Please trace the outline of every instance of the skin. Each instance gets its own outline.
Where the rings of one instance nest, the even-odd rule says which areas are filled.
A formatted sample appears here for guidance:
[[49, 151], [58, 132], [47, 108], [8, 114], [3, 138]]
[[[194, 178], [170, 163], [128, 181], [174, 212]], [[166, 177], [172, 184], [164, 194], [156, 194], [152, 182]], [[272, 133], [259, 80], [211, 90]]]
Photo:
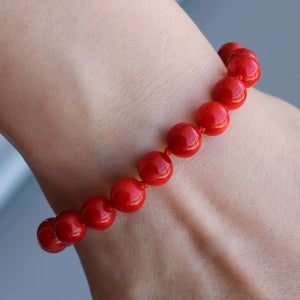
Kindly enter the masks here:
[[[130, 176], [137, 177], [137, 162], [148, 151], [165, 149], [165, 135], [171, 126], [182, 121], [193, 122], [196, 110], [202, 103], [209, 101], [212, 88], [217, 81], [226, 75], [225, 67], [210, 44], [179, 6], [172, 0], [86, 1], [31, 0], [21, 1], [4, 0], [0, 8], [0, 130], [25, 158], [36, 177], [55, 213], [65, 209], [80, 209], [84, 199], [97, 194], [109, 196], [110, 188], [117, 179]], [[165, 186], [147, 188], [147, 199], [142, 209], [133, 214], [118, 214], [113, 226], [102, 232], [88, 231], [86, 237], [75, 246], [88, 279], [93, 299], [300, 299], [300, 206], [299, 202], [300, 160], [300, 114], [298, 109], [283, 101], [250, 88], [245, 105], [236, 111], [231, 111], [229, 129], [217, 138], [203, 135], [201, 150], [193, 158], [183, 159], [171, 156], [174, 166], [174, 175]]]

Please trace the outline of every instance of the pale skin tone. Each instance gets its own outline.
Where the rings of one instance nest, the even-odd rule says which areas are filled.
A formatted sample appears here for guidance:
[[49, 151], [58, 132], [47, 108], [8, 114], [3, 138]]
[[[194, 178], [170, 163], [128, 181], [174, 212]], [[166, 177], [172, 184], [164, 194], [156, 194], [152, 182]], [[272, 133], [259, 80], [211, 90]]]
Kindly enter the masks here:
[[[171, 0], [57, 1], [40, 0], [10, 1], [0, 3], [0, 130], [22, 154], [34, 173], [55, 213], [65, 209], [79, 209], [85, 198], [97, 194], [109, 196], [110, 187], [117, 179], [130, 176], [137, 177], [137, 161], [148, 151], [164, 149], [166, 133], [171, 126], [182, 121], [193, 121], [196, 109], [204, 102], [211, 100], [210, 95], [213, 85], [226, 74], [225, 67], [210, 44], [179, 6]], [[203, 136], [202, 146], [198, 154], [188, 160], [171, 156], [174, 164], [174, 176], [165, 186], [147, 188], [147, 201], [139, 212], [132, 214], [118, 213], [116, 221], [108, 230], [101, 232], [90, 231], [76, 247], [88, 279], [93, 299], [300, 299], [300, 206], [299, 202], [300, 160], [300, 114], [298, 109], [283, 101], [251, 88], [244, 107], [231, 112], [230, 126], [224, 134], [216, 137]]]

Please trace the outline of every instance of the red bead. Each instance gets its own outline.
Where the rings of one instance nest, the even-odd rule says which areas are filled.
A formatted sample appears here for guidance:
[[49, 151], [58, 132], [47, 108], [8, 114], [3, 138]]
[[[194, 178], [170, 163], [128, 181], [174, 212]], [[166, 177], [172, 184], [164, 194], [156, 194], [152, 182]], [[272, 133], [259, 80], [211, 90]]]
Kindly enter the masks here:
[[257, 61], [254, 59], [248, 56], [239, 56], [230, 61], [227, 68], [228, 72], [228, 76], [232, 76], [237, 77], [242, 81], [243, 81], [245, 85], [247, 88], [252, 86], [256, 84], [260, 77], [261, 72], [260, 67]]
[[149, 184], [149, 185], [158, 186], [162, 185], [169, 181], [173, 172], [173, 166], [172, 162], [168, 156], [164, 153], [157, 151], [153, 151], [143, 156], [139, 162], [138, 171], [139, 169], [139, 174], [142, 180]]
[[215, 101], [210, 101], [212, 102], [207, 102], [201, 105], [198, 110], [196, 116], [196, 122], [199, 127], [205, 127], [205, 134], [215, 136], [213, 135], [218, 135], [224, 132], [227, 128], [229, 124], [229, 113], [227, 107], [220, 103]]
[[230, 52], [231, 52], [236, 49], [243, 48], [243, 46], [237, 43], [234, 43], [230, 42], [225, 44], [219, 49], [218, 54], [224, 63], [226, 63], [227, 58]]
[[85, 201], [81, 209], [81, 214], [84, 221], [87, 226], [95, 230], [103, 230], [111, 226], [115, 219], [116, 215], [116, 211], [110, 206], [109, 199], [103, 196], [93, 196]]
[[253, 51], [250, 50], [245, 48], [238, 48], [240, 49], [236, 49], [229, 53], [229, 54], [226, 61], [226, 65], [227, 67], [230, 62], [231, 61], [237, 57], [242, 56], [249, 56], [256, 60], [258, 63], [258, 59], [256, 55]]
[[53, 229], [54, 227], [54, 232], [57, 238], [61, 241], [67, 244], [73, 244], [78, 242], [85, 236], [87, 229], [83, 219], [80, 214], [80, 213], [74, 210], [65, 210], [58, 214], [55, 219]]
[[145, 186], [144, 184], [133, 178], [122, 178], [113, 185], [111, 190], [110, 199], [111, 206], [118, 210], [122, 212], [129, 213], [134, 212], [141, 208], [144, 203], [146, 197]]
[[54, 234], [53, 229], [54, 218], [49, 218], [45, 220], [39, 225], [37, 232], [37, 237], [40, 247], [44, 250], [50, 253], [56, 253], [61, 251], [65, 249], [67, 245], [59, 240], [58, 240]]
[[247, 94], [247, 90], [246, 87], [243, 82], [234, 77], [230, 77], [228, 76], [218, 81], [214, 87], [212, 94], [212, 98], [216, 101], [220, 102], [225, 105], [226, 105], [228, 109], [235, 109], [239, 107], [245, 102]]
[[193, 125], [189, 123], [179, 123], [171, 128], [167, 136], [167, 146], [170, 151], [175, 155], [181, 157], [189, 157], [197, 153], [200, 148], [201, 144], [201, 135], [198, 128]]

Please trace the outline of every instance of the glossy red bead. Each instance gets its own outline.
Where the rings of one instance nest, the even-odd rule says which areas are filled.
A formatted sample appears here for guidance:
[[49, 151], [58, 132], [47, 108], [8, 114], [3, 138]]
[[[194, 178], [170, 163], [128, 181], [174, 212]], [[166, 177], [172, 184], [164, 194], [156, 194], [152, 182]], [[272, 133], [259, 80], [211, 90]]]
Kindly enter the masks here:
[[81, 209], [81, 215], [86, 225], [90, 228], [94, 230], [102, 230], [106, 229], [112, 225], [116, 217], [116, 211], [111, 206], [107, 197], [101, 196], [93, 196], [85, 201]]
[[145, 201], [146, 195], [145, 188], [144, 184], [133, 178], [122, 178], [115, 183], [112, 187], [110, 196], [110, 200], [111, 206], [120, 211], [127, 213], [131, 213], [136, 211], [141, 208]]
[[225, 105], [229, 109], [234, 109], [238, 108], [245, 102], [247, 95], [247, 90], [245, 85], [243, 82], [236, 78], [227, 76], [216, 83], [212, 92], [212, 96], [213, 100], [220, 102]]
[[167, 138], [167, 148], [175, 155], [181, 157], [189, 157], [197, 153], [200, 148], [201, 144], [201, 135], [198, 128], [193, 125], [189, 123], [179, 123], [172, 127], [168, 133]]
[[228, 72], [228, 76], [233, 76], [239, 78], [245, 85], [248, 88], [256, 84], [260, 77], [261, 72], [259, 64], [256, 60], [251, 57], [247, 56], [239, 56], [230, 61], [227, 68]]
[[45, 220], [39, 225], [37, 232], [37, 237], [40, 247], [44, 250], [50, 253], [56, 253], [61, 251], [65, 249], [67, 245], [59, 240], [58, 240], [54, 234], [53, 229], [54, 218], [49, 218]]
[[231, 61], [237, 57], [243, 56], [247, 56], [251, 57], [257, 61], [258, 63], [258, 59], [255, 53], [252, 51], [246, 48], [238, 48], [229, 53], [229, 54], [226, 61], [226, 65], [227, 67], [230, 62]]
[[72, 210], [65, 210], [58, 214], [55, 219], [53, 229], [54, 227], [54, 232], [57, 238], [61, 241], [67, 244], [73, 244], [78, 242], [86, 235], [87, 228], [82, 217], [78, 211]]
[[224, 63], [226, 63], [227, 58], [230, 53], [231, 52], [236, 49], [243, 48], [243, 46], [237, 43], [230, 42], [225, 44], [219, 49], [218, 54]]
[[171, 159], [164, 153], [157, 151], [153, 151], [143, 156], [139, 162], [138, 170], [140, 175], [141, 179], [150, 185], [157, 186], [163, 185], [168, 182], [172, 175], [173, 171], [173, 165]]
[[214, 101], [210, 101], [212, 102], [207, 102], [201, 105], [197, 111], [196, 116], [196, 124], [200, 127], [205, 127], [205, 134], [214, 136], [223, 133], [227, 128], [229, 124], [229, 112], [226, 106], [221, 103]]

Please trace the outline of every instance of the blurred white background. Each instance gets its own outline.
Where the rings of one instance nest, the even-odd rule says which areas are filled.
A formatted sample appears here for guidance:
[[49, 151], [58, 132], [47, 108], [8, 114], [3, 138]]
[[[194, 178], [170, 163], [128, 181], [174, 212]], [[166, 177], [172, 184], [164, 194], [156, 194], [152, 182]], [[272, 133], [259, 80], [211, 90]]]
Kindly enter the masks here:
[[[36, 241], [36, 229], [41, 220], [54, 215], [30, 171], [20, 156], [4, 138], [0, 135], [0, 299], [4, 300], [39, 299], [47, 300], [74, 299], [91, 299], [87, 283], [78, 258], [72, 247], [61, 253], [56, 255], [47, 254], [40, 249]], [[233, 41], [240, 43], [254, 51], [259, 57], [262, 69], [262, 76], [257, 88], [286, 100], [300, 108], [299, 89], [300, 78], [299, 63], [300, 43], [299, 39], [300, 19], [300, 2], [295, 0], [282, 1], [278, 0], [263, 1], [259, 0], [245, 1], [229, 0], [225, 1], [184, 0], [180, 3], [217, 50], [224, 42]]]

